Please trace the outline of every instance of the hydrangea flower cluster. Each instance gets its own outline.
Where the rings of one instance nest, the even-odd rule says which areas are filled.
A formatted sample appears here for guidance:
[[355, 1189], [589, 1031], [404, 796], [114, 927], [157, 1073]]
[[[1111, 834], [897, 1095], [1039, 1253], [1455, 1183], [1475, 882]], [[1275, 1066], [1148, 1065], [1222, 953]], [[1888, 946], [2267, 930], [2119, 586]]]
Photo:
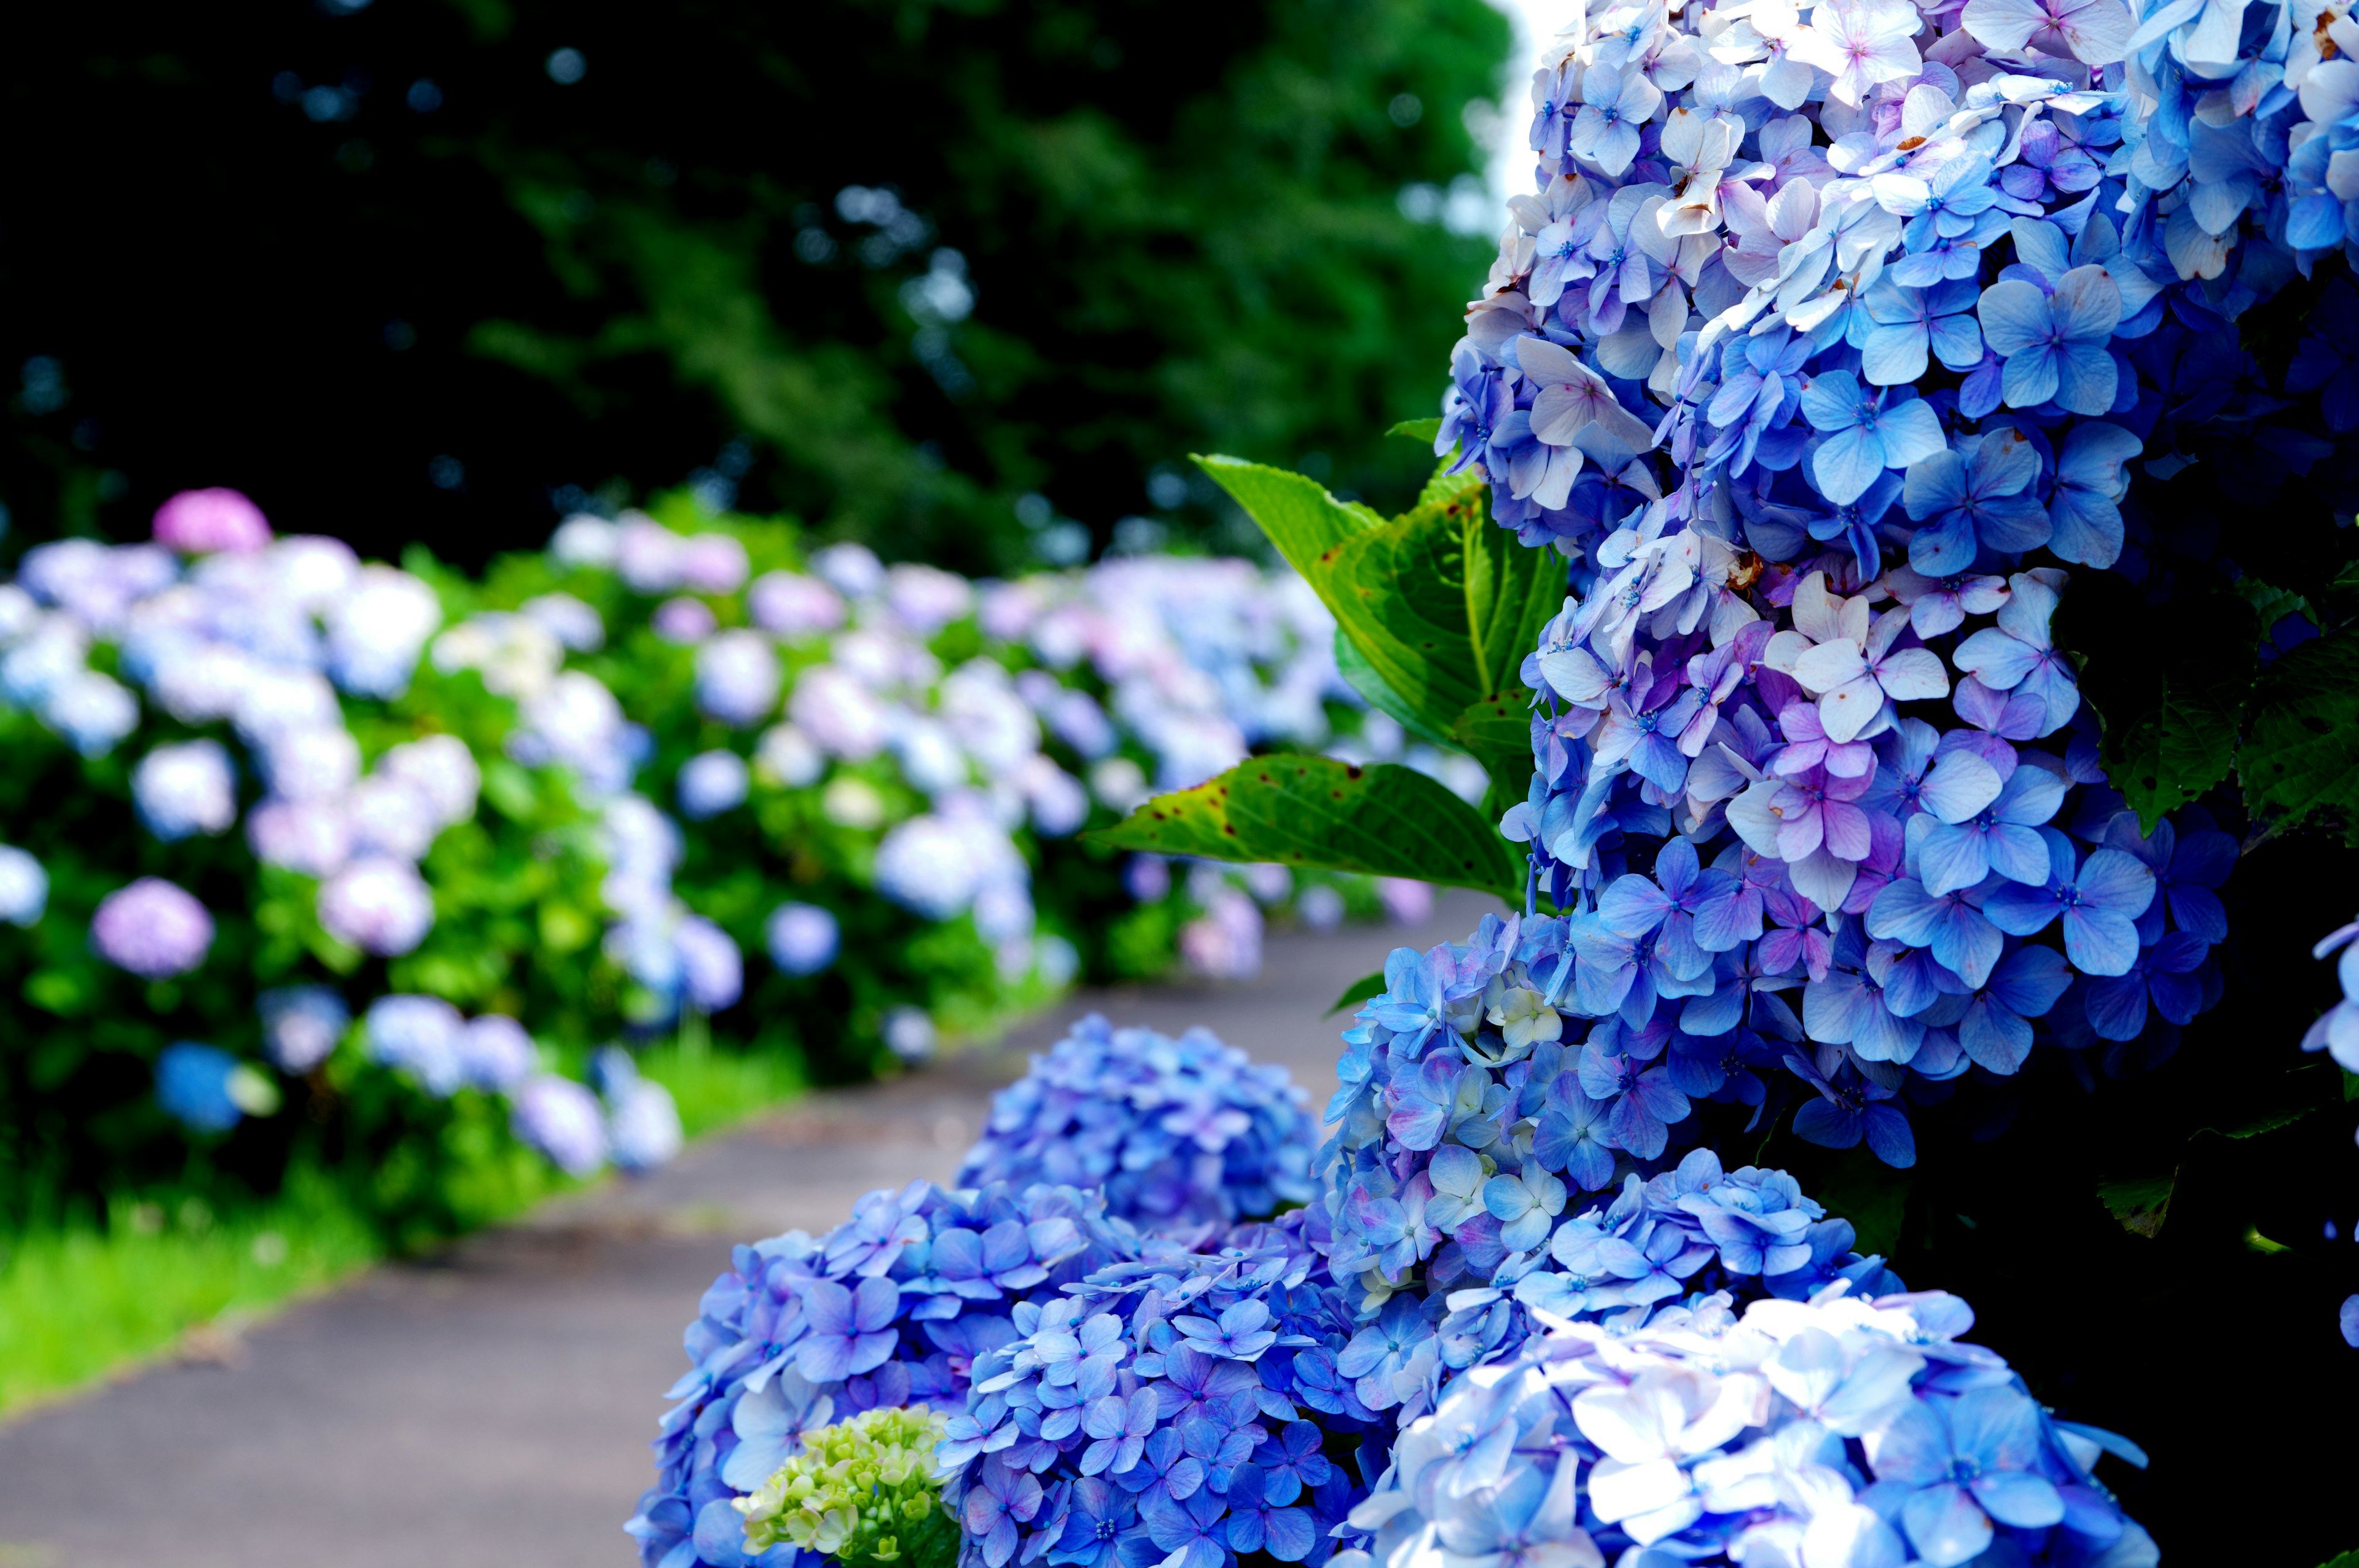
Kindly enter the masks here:
[[951, 1419], [940, 1458], [951, 1476], [944, 1491], [965, 1527], [965, 1561], [987, 1568], [1033, 1562], [1211, 1568], [1261, 1552], [1285, 1563], [1324, 1563], [1332, 1550], [1332, 1533], [1365, 1493], [1364, 1475], [1381, 1466], [1387, 1422], [1358, 1403], [1338, 1366], [1353, 1321], [1346, 1292], [1329, 1283], [1299, 1215], [1277, 1225], [1246, 1227], [1215, 1252], [1164, 1252], [1098, 1271], [1055, 1298], [1019, 1306], [1014, 1321], [1018, 1336], [975, 1360], [968, 1411]]
[[1374, 1535], [1373, 1549], [1348, 1561], [1393, 1568], [1444, 1558], [1589, 1565], [1613, 1561], [1872, 1568], [1910, 1562], [1945, 1568], [1974, 1561], [2151, 1568], [2160, 1552], [2093, 1473], [2105, 1453], [2143, 1467], [2145, 1455], [2122, 1437], [2050, 1417], [1995, 1353], [1959, 1340], [1973, 1323], [1966, 1303], [1940, 1292], [1863, 1298], [1840, 1284], [1806, 1301], [1757, 1301], [1738, 1315], [1725, 1297], [1712, 1297], [1630, 1332], [1588, 1323], [1556, 1323], [1512, 1358], [1473, 1370], [1401, 1434], [1390, 1470], [1350, 1522]]
[[1533, 85], [1538, 192], [1518, 199], [1485, 295], [1470, 308], [1437, 447], [1489, 481], [1498, 521], [1566, 557], [1573, 595], [1527, 665], [1536, 775], [1504, 828], [1530, 848], [1536, 886], [1571, 916], [1545, 989], [1551, 1012], [1611, 1026], [1601, 1052], [1669, 1087], [1675, 1063], [1718, 1056], [1708, 1092], [1755, 1096], [1766, 1066], [1818, 1096], [1799, 1130], [1907, 1163], [1906, 1101], [1940, 1098], [1962, 1074], [2014, 1075], [2037, 1039], [2157, 1061], [2222, 985], [2208, 950], [2225, 935], [2216, 896], [2234, 844], [2193, 811], [2146, 836], [2097, 766], [2096, 730], [2050, 626], [2071, 566], [2103, 569], [2143, 549], [2118, 506], [2142, 453], [2174, 450], [2223, 404], [2190, 388], [2245, 373], [2234, 319], [2344, 241], [2297, 181], [2266, 185], [2254, 171], [2321, 157], [2354, 125], [2330, 90], [2350, 66], [2286, 31], [2245, 33], [2174, 5], [2140, 23], [2116, 0], [2051, 14], [1993, 0], [1923, 9], [1901, 0], [1830, 0], [1807, 7], [1620, 5], [1591, 16], [1552, 44]]
[[874, 1409], [810, 1433], [805, 1446], [755, 1493], [735, 1505], [746, 1519], [747, 1546], [760, 1552], [783, 1541], [855, 1568], [907, 1564], [908, 1568], [951, 1568], [959, 1553], [958, 1527], [943, 1509], [935, 1477], [934, 1450], [942, 1437], [944, 1417], [928, 1408]]
[[170, 979], [198, 968], [210, 950], [215, 935], [214, 921], [202, 903], [180, 886], [159, 878], [142, 877], [104, 897], [92, 917], [90, 938], [92, 950], [105, 961], [147, 980]]
[[1364, 1405], [1413, 1420], [1463, 1371], [1510, 1354], [1542, 1323], [1596, 1319], [1618, 1333], [1634, 1331], [1707, 1300], [1805, 1299], [1834, 1284], [1885, 1294], [1903, 1288], [1879, 1257], [1856, 1254], [1854, 1228], [1804, 1195], [1789, 1173], [1748, 1166], [1727, 1172], [1711, 1150], [1694, 1149], [1673, 1168], [1647, 1180], [1629, 1173], [1613, 1200], [1568, 1213], [1567, 1183], [1529, 1158], [1516, 1170], [1455, 1142], [1438, 1149], [1430, 1164], [1402, 1185], [1402, 1197], [1379, 1197], [1383, 1181], [1361, 1175], [1345, 1190], [1334, 1222], [1330, 1270], [1364, 1289], [1363, 1310], [1374, 1314], [1340, 1363]]
[[1115, 1029], [1101, 1015], [1090, 1014], [995, 1097], [983, 1134], [960, 1168], [958, 1184], [969, 1187], [997, 1182], [1020, 1189], [1040, 1183], [1103, 1191], [1109, 1214], [1144, 1228], [1163, 1230], [1263, 1217], [1309, 1202], [1316, 1193], [1309, 1173], [1314, 1132], [1307, 1114], [1308, 1098], [1281, 1067], [1257, 1065], [1201, 1027], [1174, 1039], [1144, 1028]]
[[[246, 815], [247, 838], [260, 859], [320, 880], [318, 914], [330, 934], [367, 952], [393, 956], [413, 949], [432, 922], [432, 903], [415, 868], [441, 830], [473, 816], [480, 772], [463, 742], [441, 734], [391, 747], [365, 775], [336, 694], [386, 698], [403, 692], [441, 611], [425, 583], [386, 567], [364, 567], [340, 541], [308, 536], [272, 540], [250, 502], [227, 491], [176, 496], [158, 513], [158, 545], [113, 546], [76, 539], [35, 546], [0, 598], [0, 698], [31, 710], [86, 755], [104, 755], [137, 729], [141, 709], [136, 691], [85, 664], [95, 643], [114, 643], [120, 671], [164, 712], [185, 725], [227, 720], [266, 792]], [[240, 816], [235, 758], [210, 739], [158, 745], [133, 770], [134, 796], [142, 823], [162, 842], [225, 832]], [[186, 568], [168, 546], [200, 554]]]
[[816, 1240], [799, 1231], [734, 1249], [731, 1270], [715, 1280], [684, 1340], [691, 1368], [672, 1389], [673, 1406], [654, 1445], [658, 1475], [627, 1527], [647, 1568], [739, 1568], [746, 1563], [784, 1563], [794, 1554], [791, 1543], [748, 1552], [738, 1499], [756, 1493], [800, 1449], [804, 1433], [873, 1409], [915, 1406], [963, 1413], [972, 1368], [982, 1356], [1019, 1337], [1015, 1315], [1058, 1298], [1063, 1286], [1139, 1253], [1135, 1231], [1106, 1215], [1101, 1198], [1068, 1188], [1005, 1186], [952, 1192], [923, 1181], [866, 1195], [845, 1223]]

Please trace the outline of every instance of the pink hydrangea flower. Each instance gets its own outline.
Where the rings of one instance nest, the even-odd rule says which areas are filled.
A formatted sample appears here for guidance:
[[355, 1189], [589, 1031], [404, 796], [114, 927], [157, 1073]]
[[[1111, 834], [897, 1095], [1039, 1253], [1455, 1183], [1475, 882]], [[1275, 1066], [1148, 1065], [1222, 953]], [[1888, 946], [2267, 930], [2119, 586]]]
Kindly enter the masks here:
[[180, 492], [168, 499], [154, 514], [152, 535], [157, 543], [188, 553], [252, 553], [268, 546], [274, 535], [262, 512], [248, 497], [233, 488], [215, 487]]

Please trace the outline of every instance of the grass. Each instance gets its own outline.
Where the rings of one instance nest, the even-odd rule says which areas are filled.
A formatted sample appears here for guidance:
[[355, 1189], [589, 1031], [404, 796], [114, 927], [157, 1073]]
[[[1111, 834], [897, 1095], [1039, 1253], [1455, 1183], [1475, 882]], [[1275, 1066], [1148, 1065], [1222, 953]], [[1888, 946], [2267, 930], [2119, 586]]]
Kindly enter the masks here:
[[675, 1037], [642, 1051], [637, 1063], [643, 1076], [664, 1086], [673, 1095], [686, 1136], [692, 1140], [728, 1127], [804, 1092], [810, 1086], [799, 1057], [781, 1052], [713, 1051], [701, 1016], [691, 1014]]
[[[215, 1357], [234, 1353], [236, 1328], [306, 1294], [329, 1287], [383, 1258], [384, 1240], [349, 1195], [323, 1173], [297, 1169], [278, 1196], [218, 1215], [200, 1198], [113, 1201], [103, 1222], [87, 1211], [0, 1238], [0, 1420], [161, 1357], [180, 1354]], [[808, 1083], [799, 1060], [775, 1053], [713, 1050], [698, 1018], [676, 1036], [642, 1053], [639, 1069], [672, 1092], [690, 1139], [723, 1129], [804, 1092]], [[489, 1218], [516, 1200], [473, 1206]]]
[[0, 1416], [81, 1387], [125, 1368], [189, 1345], [192, 1331], [217, 1325], [227, 1327], [347, 1276], [378, 1257], [377, 1238], [332, 1183], [316, 1174], [298, 1177], [279, 1196], [234, 1216], [218, 1217], [199, 1199], [185, 1199], [172, 1210], [154, 1202], [116, 1201], [103, 1227], [87, 1215], [34, 1227], [7, 1240], [0, 1256]]

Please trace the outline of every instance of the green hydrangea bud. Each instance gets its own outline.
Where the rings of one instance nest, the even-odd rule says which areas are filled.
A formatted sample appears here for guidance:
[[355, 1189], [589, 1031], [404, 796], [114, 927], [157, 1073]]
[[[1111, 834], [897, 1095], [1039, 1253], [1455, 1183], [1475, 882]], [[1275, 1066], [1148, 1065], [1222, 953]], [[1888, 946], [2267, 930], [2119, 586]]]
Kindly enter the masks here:
[[946, 1426], [941, 1414], [923, 1407], [877, 1409], [802, 1434], [802, 1449], [756, 1491], [733, 1505], [745, 1517], [747, 1552], [760, 1552], [780, 1541], [833, 1557], [848, 1568], [953, 1568], [958, 1555], [959, 1530], [942, 1505], [933, 1455]]

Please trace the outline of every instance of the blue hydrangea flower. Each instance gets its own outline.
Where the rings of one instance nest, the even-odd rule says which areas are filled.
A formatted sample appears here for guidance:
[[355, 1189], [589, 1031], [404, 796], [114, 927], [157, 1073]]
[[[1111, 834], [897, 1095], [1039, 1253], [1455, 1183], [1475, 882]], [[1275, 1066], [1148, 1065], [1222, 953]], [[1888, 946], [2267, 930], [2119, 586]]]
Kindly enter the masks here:
[[1283, 1069], [1256, 1065], [1202, 1029], [1172, 1039], [1145, 1029], [1116, 1029], [1094, 1013], [1082, 1021], [1045, 1055], [1034, 1057], [1025, 1076], [995, 1096], [985, 1130], [960, 1170], [961, 1184], [1049, 1183], [1103, 1190], [1110, 1213], [1145, 1227], [1171, 1227], [1263, 1217], [1313, 1195], [1309, 1172], [1313, 1132], [1303, 1091], [1290, 1084]]
[[[734, 1250], [731, 1268], [714, 1281], [684, 1339], [691, 1368], [670, 1390], [676, 1403], [654, 1444], [658, 1476], [627, 1526], [647, 1568], [740, 1568], [744, 1563], [787, 1563], [791, 1549], [747, 1557], [742, 1519], [728, 1504], [754, 1491], [798, 1451], [799, 1433], [867, 1409], [920, 1403], [960, 1416], [966, 1412], [971, 1368], [1020, 1337], [1015, 1315], [1037, 1324], [1040, 1303], [1062, 1300], [1061, 1287], [1138, 1253], [1136, 1234], [1106, 1217], [1102, 1201], [1070, 1189], [1041, 1186], [1024, 1193], [1002, 1184], [955, 1193], [922, 1182], [864, 1197], [851, 1219], [820, 1238], [796, 1231]], [[1008, 1479], [996, 1493], [998, 1511], [982, 1519], [981, 1533], [1033, 1523], [1027, 1501], [1042, 1494]], [[1062, 1533], [1067, 1519], [1060, 1498], [1055, 1527]]]
[[1114, 1264], [1068, 1286], [1062, 1296], [1019, 1303], [1012, 1312], [1016, 1336], [973, 1362], [965, 1413], [952, 1418], [940, 1457], [951, 1475], [944, 1494], [963, 1510], [971, 1551], [986, 1567], [1047, 1554], [1051, 1562], [1178, 1562], [1216, 1568], [1234, 1555], [1264, 1552], [1284, 1563], [1322, 1563], [1333, 1547], [1332, 1534], [1366, 1488], [1360, 1444], [1389, 1425], [1337, 1387], [1338, 1367], [1353, 1357], [1349, 1294], [1329, 1281], [1317, 1249], [1324, 1238], [1299, 1211], [1276, 1225], [1242, 1227], [1202, 1253], [1151, 1243], [1136, 1261]]
[[1351, 1564], [1408, 1562], [1421, 1541], [1469, 1556], [1508, 1553], [1515, 1562], [1598, 1564], [1610, 1561], [1772, 1561], [1863, 1568], [1914, 1561], [1953, 1568], [1998, 1545], [2012, 1560], [2059, 1564], [2155, 1563], [2159, 1553], [2093, 1473], [2105, 1453], [2143, 1467], [2146, 1456], [2123, 1438], [2048, 1416], [1995, 1354], [1959, 1340], [1973, 1320], [1964, 1303], [1940, 1292], [1866, 1298], [1832, 1291], [1809, 1301], [1755, 1304], [1739, 1314], [1724, 1294], [1704, 1298], [1635, 1329], [1580, 1322], [1555, 1323], [1508, 1358], [1460, 1379], [1399, 1435], [1392, 1466], [1349, 1521], [1374, 1540]]

